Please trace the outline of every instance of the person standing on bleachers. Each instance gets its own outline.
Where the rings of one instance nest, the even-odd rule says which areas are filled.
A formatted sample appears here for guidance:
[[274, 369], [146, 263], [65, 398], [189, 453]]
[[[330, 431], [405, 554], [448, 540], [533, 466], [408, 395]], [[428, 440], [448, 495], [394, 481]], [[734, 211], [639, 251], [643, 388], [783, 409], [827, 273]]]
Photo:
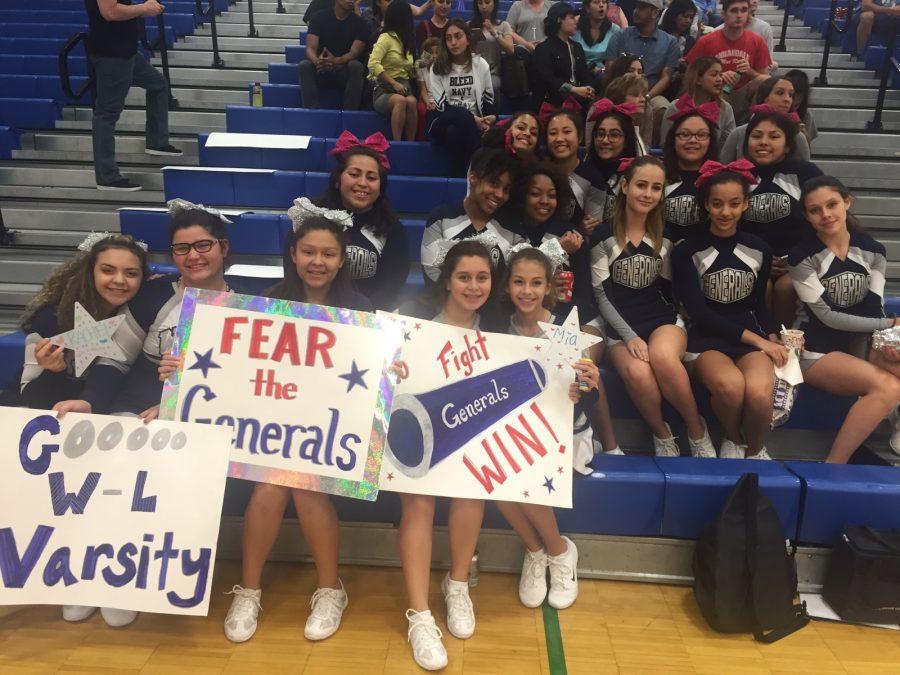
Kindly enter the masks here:
[[124, 108], [127, 95], [132, 85], [146, 89], [146, 154], [162, 156], [181, 156], [183, 151], [170, 144], [168, 130], [168, 111], [169, 87], [163, 75], [148, 62], [137, 50], [140, 23], [146, 17], [155, 17], [163, 12], [163, 7], [155, 0], [147, 0], [140, 4], [132, 4], [130, 0], [84, 0], [89, 22], [87, 50], [95, 75], [96, 92], [93, 115], [93, 152], [96, 182], [98, 190], [137, 191], [143, 187], [123, 177], [115, 161], [115, 126]]
[[356, 13], [353, 0], [334, 0], [333, 7], [319, 11], [310, 18], [306, 44], [306, 59], [299, 64], [299, 76], [303, 108], [320, 108], [320, 91], [328, 89], [343, 90], [341, 110], [357, 110], [360, 106], [365, 83], [366, 71], [365, 65], [358, 59], [364, 55], [369, 39], [369, 32], [363, 19]]

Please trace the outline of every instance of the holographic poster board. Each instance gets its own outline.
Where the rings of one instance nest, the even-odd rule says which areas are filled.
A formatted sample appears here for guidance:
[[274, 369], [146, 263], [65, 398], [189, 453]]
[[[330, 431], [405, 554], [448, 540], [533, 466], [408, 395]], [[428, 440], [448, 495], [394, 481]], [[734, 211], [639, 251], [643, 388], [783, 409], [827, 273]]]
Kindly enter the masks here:
[[461, 329], [434, 322], [393, 315], [403, 324], [404, 340], [400, 357], [401, 380], [396, 386], [380, 480], [381, 490], [440, 496], [521, 502], [571, 508], [572, 490], [573, 407], [567, 393], [575, 375], [571, 365], [557, 355], [549, 340]]
[[233, 293], [186, 289], [176, 337], [176, 353], [185, 355], [180, 369], [165, 384], [160, 411], [161, 418], [226, 426], [233, 432], [228, 476], [373, 501], [377, 497], [380, 466], [395, 378], [388, 375], [402, 338], [397, 326], [370, 313]]

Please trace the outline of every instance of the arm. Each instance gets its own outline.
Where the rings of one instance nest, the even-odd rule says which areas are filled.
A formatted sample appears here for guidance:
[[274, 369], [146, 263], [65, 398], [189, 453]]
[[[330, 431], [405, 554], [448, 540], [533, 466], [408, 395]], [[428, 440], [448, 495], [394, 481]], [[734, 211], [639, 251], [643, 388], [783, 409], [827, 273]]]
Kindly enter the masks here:
[[732, 106], [728, 103], [724, 101], [718, 120], [720, 132], [719, 140], [721, 149], [725, 145], [730, 138], [735, 128], [735, 120]]
[[515, 45], [513, 36], [514, 34], [508, 22], [505, 21], [500, 23], [495, 32], [495, 38], [503, 51], [510, 55], [514, 53], [514, 49]]
[[144, 17], [157, 16], [163, 12], [163, 7], [155, 0], [147, 0], [141, 4], [127, 5], [120, 5], [114, 0], [98, 0], [98, 8], [103, 19], [109, 22], [118, 21], [127, 21], [135, 18]]
[[441, 77], [434, 73], [432, 66], [427, 72], [426, 79], [427, 90], [433, 104], [438, 112], [443, 112], [447, 100], [445, 86], [445, 78]]
[[366, 47], [366, 42], [362, 40], [356, 39], [352, 44], [349, 52], [341, 56], [334, 57], [333, 61], [335, 65], [343, 65], [359, 58], [363, 53]]
[[654, 96], [663, 95], [669, 86], [670, 85], [673, 68], [665, 67], [662, 71], [659, 79], [656, 84], [648, 93], [648, 96], [651, 100]]
[[[606, 51], [608, 59], [605, 65], [607, 69], [610, 68], [615, 59], [620, 55], [624, 32], [622, 31], [617, 31], [610, 39]], [[624, 17], [624, 13], [619, 13]]]
[[433, 0], [426, 0], [426, 2], [418, 6], [410, 3], [410, 7], [414, 18], [417, 18], [421, 16], [426, 13], [433, 3]]
[[609, 294], [612, 284], [609, 271], [609, 257], [602, 242], [591, 249], [591, 272], [594, 291], [597, 304], [603, 318], [622, 338], [626, 342], [638, 336], [625, 320], [610, 298]]
[[810, 161], [811, 157], [811, 151], [808, 140], [802, 131], [795, 136], [795, 151], [793, 157], [800, 160]]
[[420, 260], [427, 287], [430, 282], [435, 282], [438, 278], [440, 271], [436, 263], [444, 237], [442, 227], [442, 215], [439, 208], [430, 215], [426, 224], [420, 249]]
[[552, 58], [547, 43], [543, 43], [535, 49], [532, 65], [534, 72], [539, 80], [543, 82], [548, 91], [557, 92], [564, 95], [568, 93], [571, 87], [568, 81], [554, 74]]
[[386, 240], [376, 275], [375, 283], [376, 289], [371, 299], [375, 306], [382, 309], [389, 308], [394, 306], [406, 282], [410, 267], [410, 257], [407, 233], [403, 225], [398, 223], [396, 229], [391, 231]]
[[383, 60], [390, 46], [391, 37], [387, 34], [381, 34], [373, 47], [369, 57], [367, 66], [370, 76], [383, 82], [392, 87], [396, 84], [394, 78], [390, 77], [385, 70], [383, 64]]
[[[741, 147], [743, 139], [743, 134], [735, 129], [727, 138], [720, 150], [720, 162], [726, 164], [735, 161], [741, 154]], [[746, 129], [746, 127], [741, 128]]]
[[306, 58], [313, 63], [314, 67], [318, 65], [319, 55], [319, 38], [317, 34], [311, 33], [307, 33], [306, 44]]
[[[487, 123], [491, 124], [496, 121], [497, 109], [495, 94], [493, 90], [493, 85], [490, 73], [490, 68], [486, 61], [480, 57], [476, 60], [473, 55], [473, 70], [478, 69], [477, 77], [482, 81], [482, 97], [479, 106], [482, 118], [494, 117], [493, 121], [488, 119]], [[486, 127], [483, 131], [487, 131]]]
[[[772, 256], [772, 252], [766, 245], [762, 251], [763, 260], [759, 274], [757, 276], [754, 286], [754, 296], [756, 300], [756, 305], [754, 313], [759, 323], [767, 335], [773, 334], [778, 332], [777, 324], [774, 319], [767, 305], [766, 299], [769, 280], [771, 274]], [[742, 338], [742, 341], [749, 344], [755, 344], [755, 342]]]

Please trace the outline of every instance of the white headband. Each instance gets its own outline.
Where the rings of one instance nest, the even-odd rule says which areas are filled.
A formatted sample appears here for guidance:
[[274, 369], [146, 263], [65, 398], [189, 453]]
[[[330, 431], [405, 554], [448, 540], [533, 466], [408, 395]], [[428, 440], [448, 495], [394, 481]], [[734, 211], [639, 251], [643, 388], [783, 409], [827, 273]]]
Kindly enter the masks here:
[[[501, 256], [503, 250], [498, 237], [492, 230], [485, 230], [474, 236], [458, 240], [439, 240], [437, 244], [437, 252], [434, 260], [433, 265], [438, 268], [442, 266], [450, 250], [457, 244], [464, 242], [476, 242], [482, 244], [488, 252], [497, 247], [501, 252]], [[490, 255], [492, 267], [494, 264], [493, 257]], [[506, 257], [504, 254], [504, 261]]]
[[515, 253], [524, 249], [533, 248], [543, 253], [548, 259], [551, 265], [551, 274], [554, 276], [561, 266], [568, 264], [569, 260], [568, 255], [562, 247], [558, 238], [548, 238], [543, 240], [538, 247], [534, 247], [527, 243], [521, 243], [514, 246], [509, 250], [508, 259]]
[[[85, 237], [85, 238], [77, 247], [78, 250], [84, 252], [88, 252], [99, 242], [116, 235], [114, 233], [106, 232], [92, 232]], [[138, 240], [134, 240], [135, 244], [146, 252], [148, 250], [148, 246], [144, 241]]]
[[188, 211], [197, 210], [205, 212], [219, 219], [225, 224], [232, 224], [232, 221], [227, 218], [217, 209], [205, 206], [202, 204], [196, 204], [180, 198], [175, 198], [167, 202], [169, 216], [172, 217]]
[[314, 205], [307, 197], [303, 197], [294, 200], [294, 206], [290, 207], [287, 212], [292, 222], [293, 230], [295, 233], [303, 222], [312, 217], [319, 217], [324, 218], [337, 224], [342, 227], [345, 231], [353, 227], [353, 219], [351, 214], [344, 210], [332, 209], [328, 209]]

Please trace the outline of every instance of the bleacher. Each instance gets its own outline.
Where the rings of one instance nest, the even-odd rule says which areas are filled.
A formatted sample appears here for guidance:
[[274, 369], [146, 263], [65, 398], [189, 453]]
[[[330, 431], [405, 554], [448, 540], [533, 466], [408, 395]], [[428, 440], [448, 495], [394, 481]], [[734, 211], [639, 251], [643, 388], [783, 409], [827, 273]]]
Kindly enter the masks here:
[[[86, 25], [80, 0], [49, 0], [36, 11], [24, 0], [0, 0], [0, 203], [7, 226], [17, 234], [15, 244], [0, 251], [0, 333], [12, 329], [25, 303], [55, 266], [68, 257], [87, 231], [121, 230], [147, 241], [157, 265], [167, 262], [165, 199], [179, 197], [223, 208], [234, 222], [228, 229], [235, 263], [277, 266], [290, 225], [284, 211], [295, 197], [322, 193], [333, 161], [327, 154], [343, 128], [363, 137], [388, 126], [375, 112], [301, 109], [296, 66], [303, 57], [305, 2], [285, 1], [286, 14], [276, 13], [274, 1], [253, 3], [259, 38], [247, 37], [247, 3], [218, 1], [217, 33], [223, 68], [212, 67], [210, 28], [195, 16], [193, 3], [167, 3], [166, 28], [173, 93], [181, 105], [170, 114], [173, 143], [186, 151], [176, 162], [143, 155], [143, 92], [131, 92], [117, 131], [117, 155], [126, 175], [146, 188], [127, 197], [95, 191], [91, 161], [90, 106], [65, 100], [55, 68], [59, 45]], [[751, 464], [732, 460], [657, 459], [649, 456], [649, 437], [619, 378], [609, 370], [603, 374], [621, 442], [637, 454], [626, 457], [597, 457], [593, 475], [575, 480], [575, 509], [558, 513], [562, 530], [590, 534], [692, 538], [721, 504], [730, 486]], [[880, 466], [832, 466], [799, 460], [822, 459], [851, 401], [803, 388], [788, 425], [772, 434], [771, 453], [786, 462], [751, 463], [785, 524], [785, 536], [801, 543], [831, 545], [840, 524], [858, 516], [873, 526], [900, 527], [900, 472]], [[900, 90], [887, 91], [883, 132], [866, 132], [877, 94], [878, 44], [871, 45], [862, 62], [851, 61], [845, 52], [853, 47], [837, 39], [829, 71], [829, 87], [813, 87], [812, 107], [820, 132], [812, 151], [821, 169], [843, 179], [858, 195], [854, 209], [865, 227], [887, 244], [889, 261], [900, 261]], [[417, 259], [425, 215], [437, 204], [464, 196], [465, 181], [446, 178], [446, 161], [426, 143], [392, 143], [388, 193], [410, 233], [410, 253]], [[788, 27], [788, 51], [775, 54], [783, 69], [800, 67], [814, 78], [823, 48], [820, 0], [807, 0]], [[312, 136], [306, 150], [208, 145], [212, 133]], [[398, 512], [396, 495], [384, 494], [376, 505], [341, 502], [341, 519], [393, 522]], [[21, 362], [22, 335], [13, 332], [0, 337], [0, 377]], [[878, 436], [857, 459], [872, 463], [899, 462]], [[241, 515], [248, 494], [246, 485], [232, 484], [225, 514]], [[782, 11], [766, 1], [757, 14], [779, 29]], [[888, 290], [900, 294], [900, 262], [889, 264]], [[72, 56], [69, 63], [76, 87], [86, 72], [84, 59]], [[252, 88], [261, 85], [264, 106], [252, 106]], [[412, 271], [408, 291], [421, 289], [421, 271]], [[504, 526], [496, 512], [489, 511], [485, 526]], [[704, 393], [697, 394], [708, 420], [714, 419]], [[890, 310], [900, 313], [900, 298], [890, 298]], [[508, 11], [509, 0], [501, 1], [501, 15]]]

